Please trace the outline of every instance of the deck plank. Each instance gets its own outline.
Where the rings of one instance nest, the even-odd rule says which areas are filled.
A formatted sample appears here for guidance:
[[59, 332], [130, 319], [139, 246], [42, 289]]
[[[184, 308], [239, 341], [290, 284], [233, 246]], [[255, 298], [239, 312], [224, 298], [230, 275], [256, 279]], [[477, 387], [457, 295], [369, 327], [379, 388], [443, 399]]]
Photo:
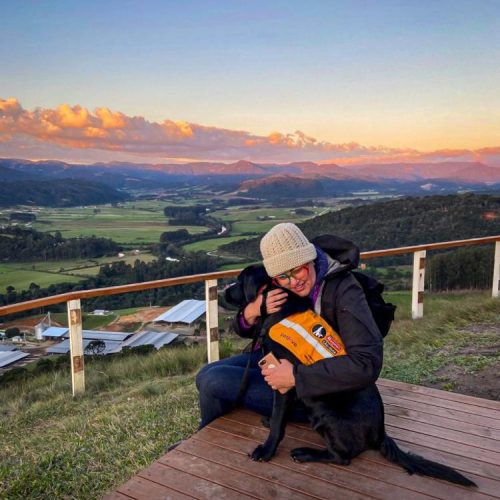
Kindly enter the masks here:
[[190, 469], [189, 465], [189, 461], [185, 460], [183, 456], [179, 459], [179, 454], [173, 450], [170, 454], [168, 460], [169, 464], [156, 462], [147, 469], [139, 474], [142, 478], [193, 497], [198, 498], [236, 499], [241, 500], [252, 498], [259, 498], [254, 496], [245, 494], [234, 489], [220, 484], [218, 480], [218, 474], [214, 472], [214, 478], [207, 480], [198, 474], [194, 474], [185, 471]]
[[[434, 460], [452, 467], [458, 470], [479, 484], [483, 477], [494, 477], [497, 471], [495, 467], [466, 457], [445, 453], [437, 449], [432, 449], [421, 446], [412, 445], [398, 440], [400, 447], [406, 451], [412, 451], [429, 459]], [[245, 437], [251, 440], [247, 452], [253, 449], [255, 439], [259, 442], [263, 441], [267, 435], [267, 430], [263, 428], [253, 428], [251, 424], [251, 417], [240, 412], [235, 420], [231, 420], [232, 414], [219, 419], [211, 424], [214, 428], [239, 436]], [[289, 425], [284, 440], [280, 446], [289, 449], [299, 446], [323, 446], [322, 438], [310, 429], [303, 426]], [[385, 460], [379, 452], [368, 451], [356, 458], [353, 463], [362, 460], [377, 462], [387, 467], [395, 468], [405, 477], [414, 480], [415, 476], [410, 476], [400, 467]], [[500, 484], [496, 483], [490, 492], [498, 491]], [[383, 472], [381, 477], [385, 477], [386, 472]], [[419, 475], [417, 480], [423, 479]], [[493, 470], [488, 469], [492, 466]]]
[[478, 488], [467, 488], [426, 477], [409, 475], [400, 467], [384, 459], [378, 451], [368, 451], [355, 458], [349, 466], [339, 466], [332, 464], [297, 464], [289, 457], [290, 450], [299, 446], [324, 447], [322, 438], [306, 424], [290, 423], [276, 455], [269, 463], [252, 462], [248, 454], [267, 437], [268, 431], [262, 426], [259, 416], [246, 410], [238, 409], [216, 420], [109, 494], [104, 498], [111, 500], [170, 498], [227, 499], [271, 498], [293, 500], [332, 498], [360, 499], [371, 498], [389, 499], [400, 498], [415, 500], [434, 498], [461, 500], [500, 498], [500, 403], [423, 387], [385, 380], [378, 383], [386, 408], [386, 425], [388, 433], [404, 449], [455, 468], [478, 484]]
[[[430, 494], [436, 495], [436, 481], [430, 478], [409, 476], [404, 470], [382, 459], [377, 460], [355, 459], [349, 467], [345, 467], [332, 464], [318, 467], [312, 464], [299, 464], [290, 459], [289, 454], [290, 450], [304, 443], [287, 436], [280, 447], [277, 454], [267, 466], [275, 464], [287, 469], [291, 469], [303, 473], [305, 484], [309, 484], [310, 477], [316, 477], [335, 484], [339, 487], [347, 487], [363, 492], [364, 498], [371, 495], [382, 499], [389, 489], [394, 493], [394, 497], [401, 498], [428, 498]], [[239, 450], [250, 450], [258, 443], [254, 441], [234, 434], [213, 429], [207, 429], [193, 436], [193, 440], [200, 440], [209, 439], [210, 444], [247, 455]], [[444, 482], [440, 482], [441, 496], [437, 494], [437, 498], [447, 498], [466, 499], [471, 498], [469, 490]], [[476, 498], [488, 498], [484, 495], [480, 495]], [[263, 464], [255, 464], [259, 467]]]
[[[135, 500], [150, 499], [157, 499], [182, 500], [191, 499], [194, 497], [185, 495], [171, 488], [167, 489], [163, 486], [139, 476], [135, 476], [117, 490], [117, 492]], [[106, 496], [106, 500], [112, 497]]]
[[[429, 459], [438, 461], [457, 469], [466, 475], [470, 473], [485, 477], [499, 477], [500, 470], [499, 463], [487, 457], [482, 457], [484, 462], [471, 457], [477, 450], [473, 447], [466, 447], [468, 454], [460, 454], [464, 448], [456, 450], [453, 442], [435, 438], [429, 439], [424, 435], [404, 430], [394, 429], [394, 432], [388, 432], [400, 445], [403, 450], [415, 452]], [[250, 432], [250, 437], [255, 438], [262, 441], [267, 434], [266, 429], [242, 429], [241, 424], [252, 425], [252, 414], [238, 410], [212, 424], [221, 430], [230, 429], [231, 432], [243, 435]], [[299, 440], [297, 446], [313, 445], [322, 446], [323, 442], [319, 435], [311, 431], [307, 425], [288, 425], [286, 435]], [[413, 451], [412, 446], [417, 445], [419, 451]], [[380, 460], [384, 460], [381, 455], [377, 454]], [[426, 442], [422, 442], [424, 437]]]
[[[486, 438], [492, 442], [497, 442], [497, 450], [500, 446], [500, 430], [475, 422], [469, 422], [462, 418], [456, 419], [441, 415], [436, 412], [432, 413], [423, 409], [420, 405], [416, 404], [414, 409], [400, 406], [397, 401], [386, 396], [385, 412], [386, 416], [389, 415], [418, 422], [431, 423], [437, 427], [441, 427], [459, 431], [469, 434]], [[460, 416], [468, 415], [462, 412]]]
[[386, 387], [394, 388], [402, 392], [409, 392], [416, 393], [462, 403], [467, 405], [488, 408], [492, 409], [496, 411], [500, 410], [500, 402], [498, 401], [461, 394], [423, 386], [385, 379], [380, 379], [376, 382], [379, 388]]
[[[380, 391], [383, 398], [386, 395], [397, 395], [398, 398], [421, 403], [423, 405], [431, 405], [452, 410], [456, 410], [478, 416], [489, 418], [496, 422], [496, 425], [500, 425], [497, 419], [499, 409], [496, 409], [479, 405], [468, 404], [458, 401], [441, 397], [435, 393], [429, 394], [413, 391], [403, 391], [398, 388], [386, 386], [381, 386]], [[447, 394], [445, 390], [441, 392]]]

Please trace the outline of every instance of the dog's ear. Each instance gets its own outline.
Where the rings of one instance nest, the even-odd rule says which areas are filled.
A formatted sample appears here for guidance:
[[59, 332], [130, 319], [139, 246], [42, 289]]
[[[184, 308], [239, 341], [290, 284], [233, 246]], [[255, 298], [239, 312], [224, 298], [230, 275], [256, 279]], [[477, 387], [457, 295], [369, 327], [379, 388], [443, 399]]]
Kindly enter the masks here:
[[242, 283], [238, 282], [228, 287], [225, 291], [225, 299], [227, 303], [234, 306], [239, 308], [243, 307], [246, 303]]
[[270, 279], [267, 274], [263, 265], [258, 264], [249, 266], [242, 271], [238, 278], [242, 282], [246, 303], [253, 302], [256, 298], [259, 290], [270, 283]]
[[264, 267], [261, 265], [250, 265], [244, 269], [238, 276], [236, 283], [226, 289], [225, 294], [226, 302], [237, 307], [242, 307], [256, 299], [259, 289], [270, 282]]

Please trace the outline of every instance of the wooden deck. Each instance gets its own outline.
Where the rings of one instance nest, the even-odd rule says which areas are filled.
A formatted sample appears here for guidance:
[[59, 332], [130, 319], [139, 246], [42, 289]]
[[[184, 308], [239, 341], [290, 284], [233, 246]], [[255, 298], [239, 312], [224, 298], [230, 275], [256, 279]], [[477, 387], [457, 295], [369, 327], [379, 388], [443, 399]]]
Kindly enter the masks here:
[[478, 488], [466, 488], [442, 481], [415, 475], [410, 476], [403, 469], [388, 462], [377, 452], [365, 452], [346, 467], [327, 464], [299, 464], [292, 461], [288, 453], [294, 446], [321, 445], [321, 438], [306, 425], [288, 424], [286, 436], [275, 457], [269, 463], [255, 463], [248, 458], [248, 453], [267, 436], [267, 429], [263, 428], [257, 415], [243, 410], [237, 410], [215, 421], [108, 495], [106, 499], [171, 499], [190, 498], [218, 500], [247, 498], [270, 499], [304, 499], [308, 498], [333, 499], [369, 498], [402, 499], [434, 498], [453, 499], [500, 498], [500, 403], [493, 401], [380, 379], [378, 384], [385, 403], [387, 431], [401, 447], [456, 468], [478, 484]]

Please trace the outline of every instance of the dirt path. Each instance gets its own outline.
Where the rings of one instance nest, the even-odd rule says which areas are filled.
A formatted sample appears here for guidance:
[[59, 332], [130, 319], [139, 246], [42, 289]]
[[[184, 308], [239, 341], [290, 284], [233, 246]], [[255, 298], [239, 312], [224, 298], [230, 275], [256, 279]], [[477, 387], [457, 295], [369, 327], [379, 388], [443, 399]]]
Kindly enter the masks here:
[[[485, 323], [471, 325], [462, 331], [468, 340], [467, 345], [454, 352], [451, 358], [451, 362], [433, 374], [432, 380], [424, 381], [423, 385], [478, 397], [500, 401], [500, 324]], [[453, 362], [453, 356], [469, 357], [483, 361], [483, 368], [472, 369], [468, 366]]]
[[135, 331], [141, 328], [146, 324], [151, 322], [158, 316], [169, 309], [171, 307], [156, 307], [152, 308], [146, 308], [138, 310], [133, 314], [121, 316], [109, 324], [101, 328], [107, 331], [131, 331], [129, 330], [124, 330], [125, 326], [136, 325]]

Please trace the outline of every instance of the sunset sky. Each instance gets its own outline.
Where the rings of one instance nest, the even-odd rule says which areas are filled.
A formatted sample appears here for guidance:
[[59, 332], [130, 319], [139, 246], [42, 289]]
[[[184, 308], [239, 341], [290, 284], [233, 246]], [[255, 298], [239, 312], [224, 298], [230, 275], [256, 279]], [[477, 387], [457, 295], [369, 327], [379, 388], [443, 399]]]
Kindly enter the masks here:
[[78, 161], [134, 161], [163, 162], [195, 160], [235, 161], [241, 159], [282, 162], [303, 160], [348, 162], [360, 160], [443, 159], [452, 158], [500, 161], [500, 0], [433, 0], [223, 1], [195, 0], [171, 1], [0, 1], [2, 28], [0, 34], [0, 157]]

